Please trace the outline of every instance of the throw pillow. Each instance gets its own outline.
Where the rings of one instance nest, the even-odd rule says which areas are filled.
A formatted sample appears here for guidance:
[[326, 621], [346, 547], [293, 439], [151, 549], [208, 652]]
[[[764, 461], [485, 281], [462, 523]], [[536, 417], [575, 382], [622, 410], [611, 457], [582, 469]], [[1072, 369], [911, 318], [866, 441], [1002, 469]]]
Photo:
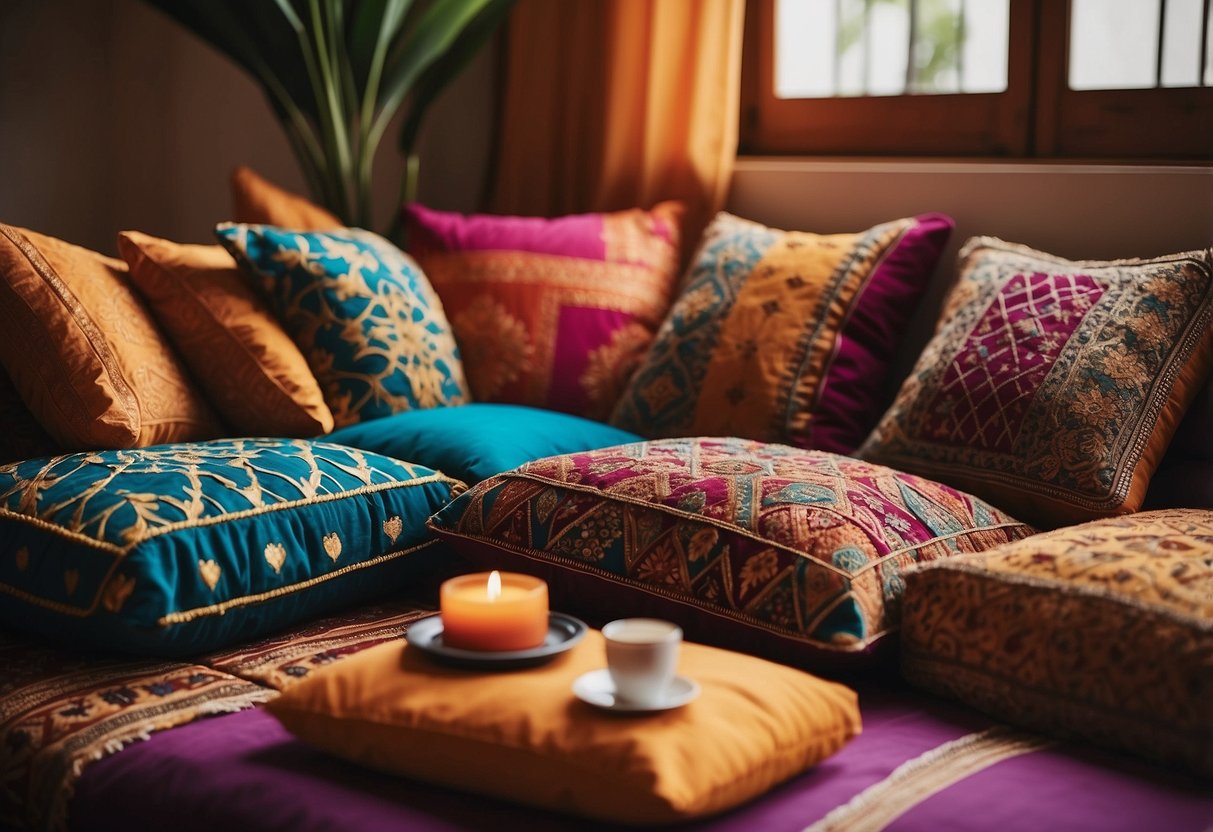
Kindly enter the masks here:
[[1006, 721], [1129, 750], [1213, 776], [1213, 511], [1168, 510], [1102, 520], [1039, 535], [981, 555], [927, 565], [907, 572], [902, 647], [903, 673], [915, 684], [961, 700]]
[[464, 403], [469, 399], [462, 364], [442, 306], [422, 271], [411, 258], [377, 235], [353, 228], [331, 233], [303, 233], [267, 226], [228, 224], [217, 227], [218, 239], [243, 264], [259, 278], [285, 327], [307, 358], [315, 377], [319, 380], [336, 425], [343, 426], [408, 410]]
[[751, 799], [835, 753], [861, 730], [855, 694], [846, 688], [780, 665], [691, 643], [682, 646], [678, 671], [699, 682], [701, 696], [680, 709], [638, 719], [599, 713], [571, 698], [574, 679], [605, 664], [602, 635], [593, 631], [569, 653], [541, 668], [511, 673], [472, 672], [435, 667], [421, 652], [397, 642], [370, 648], [291, 687], [266, 707], [286, 728], [306, 742], [358, 763], [427, 781], [602, 820], [638, 824], [668, 823], [720, 812]]
[[650, 211], [637, 210], [546, 219], [500, 216], [469, 216], [432, 210], [416, 204], [407, 207], [409, 247], [428, 274], [447, 309], [464, 358], [473, 395], [477, 400], [528, 405], [604, 420], [651, 339], [670, 301], [678, 271], [680, 203], [662, 203]]
[[282, 188], [267, 180], [248, 167], [239, 166], [232, 173], [230, 182], [234, 219], [240, 223], [273, 225], [301, 231], [323, 231], [340, 229], [345, 225], [333, 214], [301, 196]]
[[736, 436], [849, 454], [861, 443], [882, 412], [885, 379], [902, 334], [953, 226], [950, 218], [935, 214], [889, 222], [856, 234], [821, 235], [776, 230], [723, 213], [708, 227], [681, 292], [610, 418], [618, 426], [653, 437], [700, 435]]
[[1031, 529], [977, 499], [932, 482], [842, 456], [744, 440], [700, 438], [656, 441], [541, 459], [478, 484], [432, 518], [429, 525], [465, 557], [483, 567], [538, 573], [548, 580], [553, 604], [600, 622], [625, 615], [648, 615], [677, 621], [691, 638], [791, 662], [844, 663], [861, 660], [898, 626], [903, 570], [914, 563], [987, 549], [1032, 533]]
[[442, 561], [424, 527], [425, 519], [462, 488], [461, 484], [424, 467], [326, 443], [281, 439], [236, 439], [132, 450], [72, 454], [0, 467], [0, 625], [86, 648], [164, 655], [186, 655], [241, 641], [425, 579]]
[[946, 303], [935, 334], [889, 410], [860, 452], [863, 457], [966, 489], [1037, 525], [1050, 527], [1138, 510], [1152, 476], [1187, 406], [1207, 376], [1213, 357], [1213, 250], [1143, 260], [1074, 262], [992, 238], [975, 238], [960, 251], [960, 278]]
[[0, 223], [0, 360], [30, 410], [54, 440], [67, 449], [120, 448], [222, 436], [223, 430], [129, 282], [125, 263], [44, 235]]
[[642, 438], [616, 428], [567, 414], [513, 405], [478, 403], [452, 408], [437, 408], [406, 412], [340, 429], [328, 437], [328, 441], [365, 449], [397, 458], [413, 460], [472, 484], [537, 458], [637, 441]]
[[307, 362], [260, 297], [247, 284], [230, 255], [220, 246], [181, 245], [136, 232], [120, 233], [119, 248], [130, 269], [131, 278], [228, 425], [242, 436], [310, 437], [333, 430], [333, 418]]

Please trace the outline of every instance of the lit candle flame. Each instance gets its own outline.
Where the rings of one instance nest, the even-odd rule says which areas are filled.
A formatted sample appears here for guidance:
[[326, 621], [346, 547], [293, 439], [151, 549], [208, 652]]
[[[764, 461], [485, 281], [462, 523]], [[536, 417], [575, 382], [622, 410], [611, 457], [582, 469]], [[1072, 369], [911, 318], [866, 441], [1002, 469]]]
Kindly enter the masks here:
[[500, 573], [494, 569], [489, 576], [487, 586], [487, 596], [489, 601], [495, 601], [501, 596], [502, 588]]

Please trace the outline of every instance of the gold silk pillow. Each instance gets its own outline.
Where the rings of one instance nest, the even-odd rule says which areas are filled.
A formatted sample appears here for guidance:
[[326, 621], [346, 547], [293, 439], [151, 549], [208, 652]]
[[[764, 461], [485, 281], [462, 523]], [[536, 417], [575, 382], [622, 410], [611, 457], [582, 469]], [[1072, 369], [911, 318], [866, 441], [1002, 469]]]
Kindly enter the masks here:
[[129, 282], [125, 263], [35, 232], [0, 224], [0, 321], [0, 360], [27, 405], [46, 431], [66, 449], [121, 448], [206, 439], [223, 434], [220, 425]]
[[575, 699], [570, 689], [576, 677], [605, 665], [602, 636], [594, 630], [574, 649], [541, 668], [507, 673], [473, 672], [438, 667], [415, 649], [396, 641], [366, 650], [289, 688], [267, 707], [293, 734], [314, 746], [365, 765], [431, 782], [597, 819], [638, 824], [668, 823], [719, 812], [751, 799], [835, 753], [861, 730], [855, 692], [796, 670], [748, 656], [691, 643], [683, 644], [678, 671], [700, 683], [702, 695], [682, 708], [637, 719], [599, 712]]
[[310, 201], [267, 180], [248, 167], [240, 166], [233, 171], [230, 180], [233, 211], [235, 221], [241, 223], [273, 225], [299, 231], [325, 231], [343, 228], [345, 224], [333, 214]]
[[216, 407], [234, 432], [245, 436], [312, 437], [333, 430], [333, 416], [305, 359], [264, 302], [247, 283], [233, 259], [221, 246], [182, 245], [130, 230], [119, 235], [119, 249], [130, 268], [131, 277]]
[[904, 675], [915, 685], [962, 700], [1003, 720], [1138, 753], [1213, 777], [1213, 510], [1172, 509], [1102, 520], [1030, 537], [983, 553], [921, 565], [904, 573], [901, 655]]
[[959, 278], [942, 311], [936, 331], [891, 407], [857, 454], [863, 458], [966, 490], [1037, 526], [1049, 528], [1140, 509], [1149, 483], [1188, 405], [1209, 374], [1213, 354], [1213, 249], [1142, 260], [1072, 261], [993, 238], [972, 238], [960, 251]]

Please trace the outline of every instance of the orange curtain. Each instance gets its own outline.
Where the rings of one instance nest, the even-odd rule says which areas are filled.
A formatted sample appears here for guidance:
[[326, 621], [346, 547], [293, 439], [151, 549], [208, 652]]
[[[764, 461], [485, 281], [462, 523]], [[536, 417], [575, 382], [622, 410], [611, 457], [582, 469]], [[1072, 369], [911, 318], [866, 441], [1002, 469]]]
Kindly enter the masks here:
[[688, 231], [694, 235], [724, 203], [736, 155], [744, 0], [520, 0], [510, 18], [501, 127], [493, 206], [500, 213], [551, 215], [649, 206], [664, 199], [679, 198], [689, 203]]

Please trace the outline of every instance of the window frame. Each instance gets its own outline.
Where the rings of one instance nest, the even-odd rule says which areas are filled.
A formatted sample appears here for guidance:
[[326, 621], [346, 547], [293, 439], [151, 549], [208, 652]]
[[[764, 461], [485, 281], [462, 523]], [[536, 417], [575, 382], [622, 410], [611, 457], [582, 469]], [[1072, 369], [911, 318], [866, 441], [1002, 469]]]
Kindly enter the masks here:
[[1068, 88], [1069, 3], [1056, 0], [1010, 0], [1007, 90], [1001, 93], [940, 94], [802, 99], [779, 99], [774, 95], [775, 0], [748, 0], [744, 35], [740, 151], [752, 155], [873, 155], [1079, 159], [1132, 159], [1142, 161], [1185, 162], [1213, 160], [1213, 87], [1075, 91]]

